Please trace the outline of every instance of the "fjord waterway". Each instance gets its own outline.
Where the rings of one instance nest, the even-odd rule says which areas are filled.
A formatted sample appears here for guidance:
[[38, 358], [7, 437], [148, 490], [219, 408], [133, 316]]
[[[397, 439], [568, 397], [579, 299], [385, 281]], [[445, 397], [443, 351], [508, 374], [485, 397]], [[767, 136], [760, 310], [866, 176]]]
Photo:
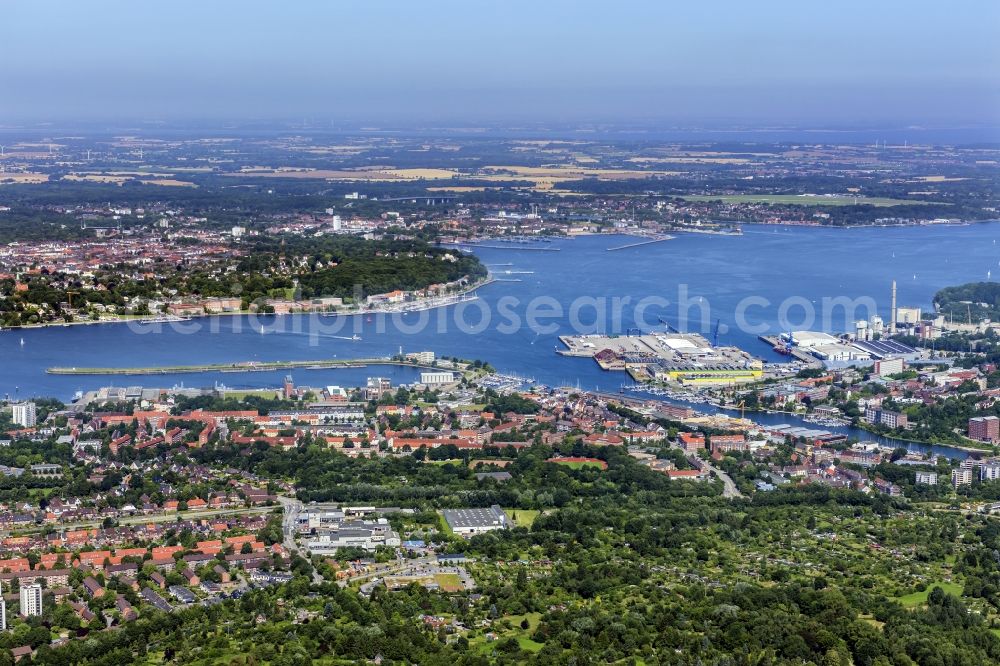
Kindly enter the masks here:
[[[494, 243], [474, 250], [499, 280], [478, 290], [479, 299], [436, 310], [398, 314], [331, 318], [303, 315], [200, 318], [174, 325], [113, 324], [0, 331], [0, 395], [70, 397], [75, 391], [106, 385], [209, 386], [218, 381], [235, 388], [278, 386], [283, 372], [209, 373], [167, 376], [61, 376], [45, 374], [48, 367], [136, 367], [273, 360], [377, 357], [404, 351], [434, 350], [437, 354], [486, 360], [502, 372], [516, 373], [548, 385], [579, 384], [583, 389], [619, 390], [624, 375], [603, 372], [590, 360], [556, 355], [559, 334], [663, 329], [663, 322], [712, 337], [718, 323], [720, 344], [733, 344], [767, 360], [781, 360], [756, 336], [793, 327], [845, 332], [856, 317], [878, 313], [888, 321], [890, 284], [896, 279], [899, 304], [929, 309], [934, 292], [945, 286], [1000, 276], [1000, 222], [967, 225], [848, 229], [747, 226], [742, 236], [679, 234], [671, 241], [608, 252], [629, 240], [620, 236], [592, 236], [527, 245]], [[295, 381], [305, 385], [357, 385], [371, 375], [388, 376], [398, 383], [416, 380], [416, 369], [382, 366], [378, 367], [295, 371]], [[754, 415], [760, 421], [790, 422], [786, 415]], [[823, 307], [848, 301], [860, 308]]]

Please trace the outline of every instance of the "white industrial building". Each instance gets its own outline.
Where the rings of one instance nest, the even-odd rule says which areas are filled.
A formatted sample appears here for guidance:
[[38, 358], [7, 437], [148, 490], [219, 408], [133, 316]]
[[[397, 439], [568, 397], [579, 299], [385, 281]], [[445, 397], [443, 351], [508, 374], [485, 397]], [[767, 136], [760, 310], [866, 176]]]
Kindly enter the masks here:
[[826, 333], [810, 331], [798, 331], [782, 334], [779, 339], [792, 344], [822, 361], [827, 368], [854, 366], [876, 362], [885, 363], [885, 374], [891, 374], [902, 370], [892, 370], [897, 360], [901, 363], [919, 358], [920, 354], [917, 350], [890, 339], [872, 340], [874, 331], [881, 328], [881, 321], [855, 321], [856, 331], [854, 340], [845, 340]]
[[798, 347], [809, 349], [821, 346], [840, 344], [840, 339], [827, 333], [810, 331], [794, 331], [789, 334], [783, 334], [782, 338], [787, 340], [790, 334], [790, 340], [792, 344]]
[[420, 383], [425, 385], [446, 384], [455, 382], [454, 373], [447, 371], [430, 371], [420, 373]]
[[369, 551], [373, 551], [380, 547], [397, 547], [401, 545], [400, 535], [393, 530], [388, 520], [383, 517], [372, 520], [363, 520], [362, 515], [412, 512], [412, 510], [389, 507], [380, 508], [364, 506], [344, 507], [323, 505], [308, 508], [297, 515], [296, 524], [297, 531], [309, 533], [303, 543], [310, 552], [318, 554], [331, 554], [342, 548], [356, 547]]
[[509, 524], [505, 513], [497, 504], [487, 508], [447, 509], [443, 511], [444, 517], [449, 526], [455, 534], [462, 536], [471, 536], [499, 529], [505, 529]]
[[373, 551], [380, 547], [397, 547], [401, 545], [399, 534], [392, 529], [387, 519], [381, 518], [375, 521], [348, 521], [319, 529], [315, 536], [305, 542], [306, 547], [312, 554], [331, 554], [342, 548], [356, 547], [369, 551]]

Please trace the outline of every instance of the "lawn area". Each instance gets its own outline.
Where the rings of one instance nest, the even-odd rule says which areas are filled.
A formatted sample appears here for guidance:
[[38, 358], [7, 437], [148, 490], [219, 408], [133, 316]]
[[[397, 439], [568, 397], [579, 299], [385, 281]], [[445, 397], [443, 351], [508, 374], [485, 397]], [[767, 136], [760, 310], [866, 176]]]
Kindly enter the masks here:
[[888, 207], [900, 205], [922, 205], [940, 203], [936, 202], [875, 197], [870, 198], [841, 195], [828, 196], [820, 195], [760, 195], [747, 194], [743, 195], [691, 195], [679, 197], [689, 201], [713, 201], [720, 200], [727, 203], [754, 203], [817, 206], [871, 205], [878, 207]]
[[516, 526], [521, 527], [530, 528], [539, 514], [540, 510], [513, 509], [506, 508], [504, 510], [507, 516]]
[[502, 618], [508, 621], [514, 626], [519, 628], [522, 621], [526, 619], [528, 620], [528, 625], [527, 632], [534, 632], [540, 621], [541, 617], [541, 613], [537, 612], [531, 612], [520, 615], [508, 616]]
[[539, 643], [529, 638], [522, 636], [518, 636], [517, 639], [519, 645], [522, 650], [532, 652], [536, 652], [540, 650], [544, 647], [544, 643]]
[[573, 469], [596, 468], [601, 469], [601, 464], [593, 462], [587, 462], [573, 461], [571, 462], [558, 462], [557, 464], [564, 465]]
[[439, 516], [439, 526], [442, 533], [450, 536], [454, 536], [454, 532], [450, 526], [442, 513]]
[[894, 599], [907, 608], [914, 608], [926, 604], [930, 592], [936, 587], [941, 587], [944, 592], [957, 596], [960, 596], [963, 590], [963, 586], [957, 583], [941, 582], [937, 582], [928, 585], [926, 590], [922, 592], [916, 592], [900, 597]]
[[458, 574], [444, 573], [434, 574], [434, 581], [440, 586], [442, 591], [447, 592], [457, 592], [462, 591], [463, 587]]
[[[509, 616], [502, 619], [510, 622], [514, 627], [513, 631], [516, 632], [516, 637], [521, 649], [528, 651], [535, 652], [539, 650], [543, 647], [543, 643], [537, 642], [527, 637], [536, 630], [541, 617], [541, 613], [534, 612], [521, 615]], [[527, 629], [521, 629], [521, 623], [526, 619], [528, 625]]]
[[248, 397], [260, 397], [273, 398], [278, 390], [276, 389], [253, 389], [249, 390], [229, 391], [224, 392], [224, 398], [231, 398], [237, 400], [243, 400]]

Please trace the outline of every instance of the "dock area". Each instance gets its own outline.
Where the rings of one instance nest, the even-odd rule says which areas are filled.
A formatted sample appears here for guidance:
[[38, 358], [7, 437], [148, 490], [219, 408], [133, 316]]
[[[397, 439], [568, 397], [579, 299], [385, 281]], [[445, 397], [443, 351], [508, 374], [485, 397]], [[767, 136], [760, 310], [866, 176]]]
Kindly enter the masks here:
[[673, 236], [664, 236], [636, 242], [610, 248], [607, 248], [607, 251], [615, 251], [627, 249], [670, 240], [674, 238]]
[[[822, 362], [811, 354], [793, 346], [788, 348], [789, 356], [797, 360], [808, 364], [812, 366], [822, 367]], [[786, 348], [785, 343], [778, 335], [759, 335], [760, 340], [770, 345], [775, 349]]]
[[627, 372], [635, 380], [640, 382], [659, 381], [691, 386], [729, 385], [757, 381], [763, 377], [763, 363], [737, 347], [715, 347], [700, 335], [692, 333], [653, 333], [633, 336], [586, 335], [578, 336], [559, 336], [566, 349], [556, 350], [562, 356], [592, 358], [603, 370]]

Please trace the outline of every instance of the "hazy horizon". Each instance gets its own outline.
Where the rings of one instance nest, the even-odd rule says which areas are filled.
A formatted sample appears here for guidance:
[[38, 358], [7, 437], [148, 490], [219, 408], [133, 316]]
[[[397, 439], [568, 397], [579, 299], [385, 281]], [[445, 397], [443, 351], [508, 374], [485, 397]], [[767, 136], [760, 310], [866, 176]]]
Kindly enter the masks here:
[[833, 4], [715, 2], [696, 7], [635, 0], [615, 4], [557, 1], [536, 4], [517, 0], [499, 4], [457, 2], [301, 3], [278, 5], [257, 0], [156, 4], [111, 0], [83, 3], [45, 0], [7, 5], [0, 75], [0, 124], [137, 119], [171, 122], [306, 118], [307, 123], [351, 124], [604, 123], [668, 126], [921, 126], [952, 127], [1000, 125], [1000, 49], [994, 36], [1000, 24], [1000, 4], [978, 0], [958, 4], [888, 1], [872, 5], [854, 0]]

